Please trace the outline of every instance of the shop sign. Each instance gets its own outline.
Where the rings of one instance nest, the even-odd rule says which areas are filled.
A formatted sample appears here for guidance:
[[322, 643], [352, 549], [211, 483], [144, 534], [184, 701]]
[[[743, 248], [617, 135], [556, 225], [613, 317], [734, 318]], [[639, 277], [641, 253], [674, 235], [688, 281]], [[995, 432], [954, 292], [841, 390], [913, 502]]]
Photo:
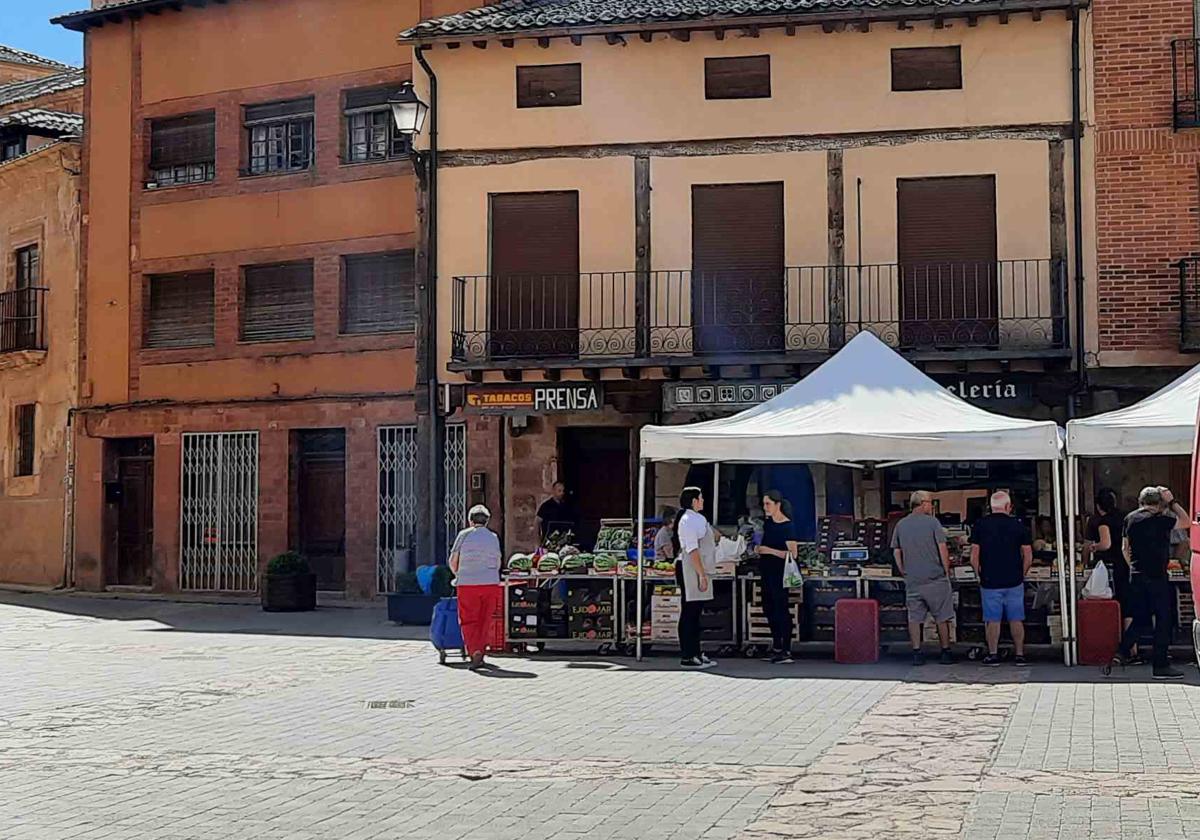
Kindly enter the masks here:
[[465, 409], [479, 413], [528, 414], [541, 414], [600, 410], [603, 406], [601, 387], [598, 383], [531, 383], [496, 386], [476, 386], [468, 388], [465, 399]]
[[725, 382], [688, 382], [666, 383], [663, 388], [663, 411], [718, 411], [722, 410], [739, 411], [771, 399], [792, 385], [793, 381], [738, 380]]
[[941, 382], [948, 391], [969, 402], [1008, 403], [1018, 403], [1031, 402], [1033, 398], [1032, 384], [1028, 382], [1018, 382], [998, 377], [973, 377], [971, 378], [959, 378]]

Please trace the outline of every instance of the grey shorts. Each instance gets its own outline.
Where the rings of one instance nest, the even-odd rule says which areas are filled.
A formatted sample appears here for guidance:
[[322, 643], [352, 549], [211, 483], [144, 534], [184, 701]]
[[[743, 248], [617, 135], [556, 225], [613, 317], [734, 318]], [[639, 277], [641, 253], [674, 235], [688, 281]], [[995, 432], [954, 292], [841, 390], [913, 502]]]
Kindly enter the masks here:
[[928, 582], [908, 585], [906, 589], [906, 597], [909, 622], [922, 623], [930, 615], [939, 623], [949, 621], [955, 617], [951, 582], [947, 578]]

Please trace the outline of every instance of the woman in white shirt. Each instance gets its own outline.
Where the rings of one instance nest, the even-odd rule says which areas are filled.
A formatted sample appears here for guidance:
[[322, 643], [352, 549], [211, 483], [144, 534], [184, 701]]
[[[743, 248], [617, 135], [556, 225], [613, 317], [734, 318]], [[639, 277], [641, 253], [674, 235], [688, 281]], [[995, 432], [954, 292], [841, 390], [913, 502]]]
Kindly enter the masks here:
[[675, 530], [676, 560], [675, 569], [677, 582], [681, 589], [681, 610], [678, 628], [682, 659], [681, 666], [687, 669], [704, 669], [714, 667], [717, 663], [706, 656], [701, 649], [701, 634], [700, 617], [705, 603], [713, 600], [711, 576], [715, 570], [715, 544], [712, 528], [702, 513], [704, 502], [702, 491], [697, 487], [684, 487], [680, 497], [680, 511]]

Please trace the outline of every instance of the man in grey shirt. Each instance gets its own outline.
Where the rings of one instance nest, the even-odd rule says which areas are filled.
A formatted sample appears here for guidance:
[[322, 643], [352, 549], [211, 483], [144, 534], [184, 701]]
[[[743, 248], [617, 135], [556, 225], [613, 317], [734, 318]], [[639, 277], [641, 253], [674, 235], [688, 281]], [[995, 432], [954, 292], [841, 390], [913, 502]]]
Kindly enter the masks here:
[[927, 616], [932, 615], [936, 623], [941, 649], [941, 664], [952, 664], [954, 660], [950, 648], [950, 621], [954, 616], [953, 594], [949, 576], [950, 564], [945, 531], [933, 514], [932, 495], [925, 491], [915, 491], [910, 498], [910, 514], [898, 522], [893, 533], [891, 544], [897, 566], [905, 579], [909, 630], [914, 665], [923, 665], [922, 630]]

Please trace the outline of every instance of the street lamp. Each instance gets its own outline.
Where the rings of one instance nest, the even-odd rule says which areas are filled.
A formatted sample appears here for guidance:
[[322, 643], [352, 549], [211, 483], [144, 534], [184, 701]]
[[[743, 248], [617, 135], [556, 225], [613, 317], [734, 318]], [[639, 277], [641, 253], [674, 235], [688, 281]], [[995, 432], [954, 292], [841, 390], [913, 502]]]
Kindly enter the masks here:
[[396, 92], [389, 97], [388, 103], [391, 108], [396, 127], [400, 133], [411, 136], [421, 133], [429, 108], [416, 94], [411, 81], [404, 81]]

